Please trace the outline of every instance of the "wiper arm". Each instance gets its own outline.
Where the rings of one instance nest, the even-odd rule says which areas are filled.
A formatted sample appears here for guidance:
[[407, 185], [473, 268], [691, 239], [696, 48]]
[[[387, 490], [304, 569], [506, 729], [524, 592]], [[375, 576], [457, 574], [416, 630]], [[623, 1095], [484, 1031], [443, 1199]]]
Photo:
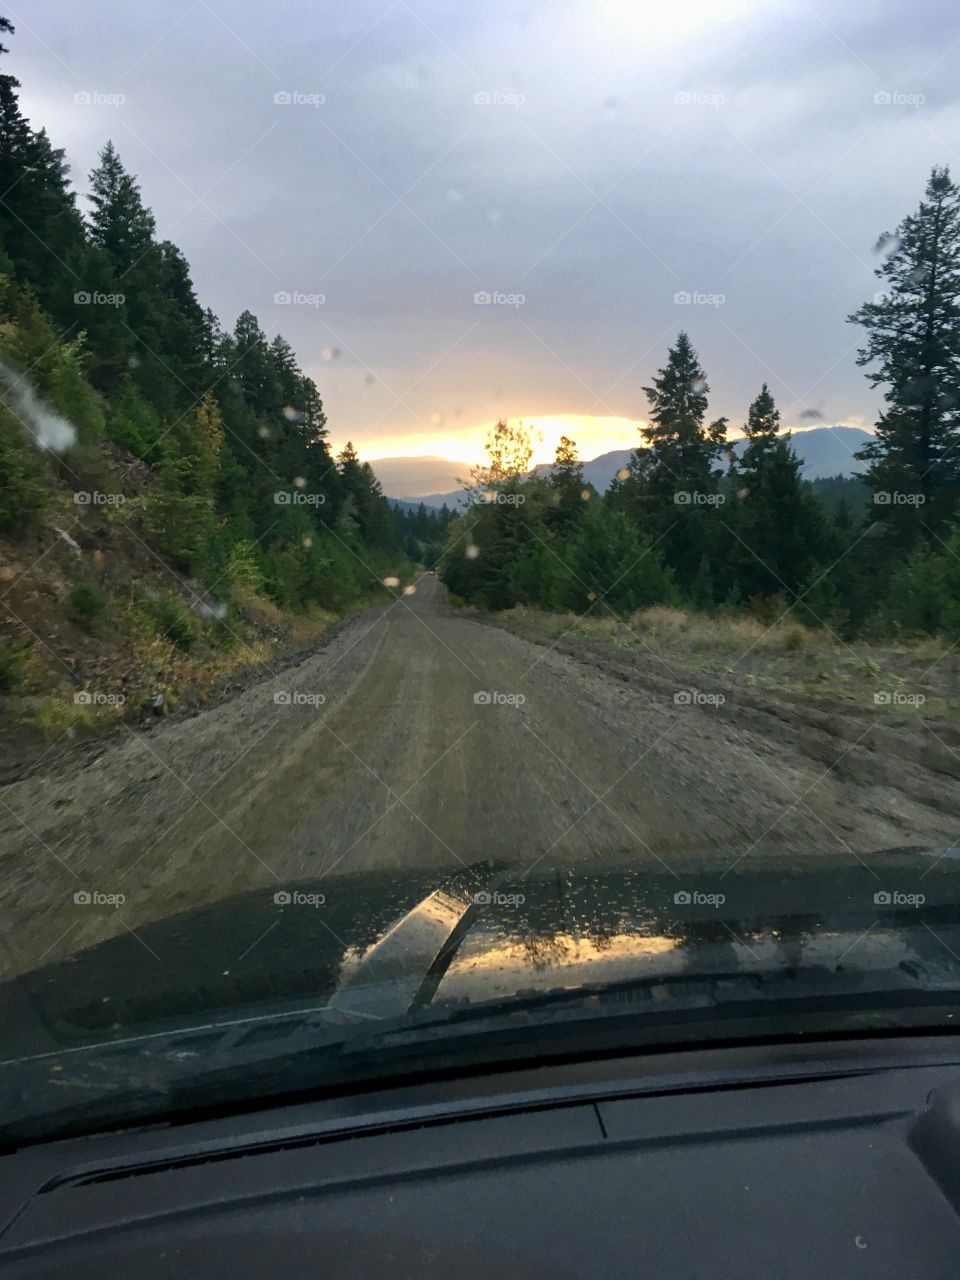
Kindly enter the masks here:
[[235, 1080], [289, 1083], [293, 1088], [324, 1087], [340, 1079], [374, 1078], [411, 1068], [429, 1070], [463, 1056], [480, 1065], [496, 1057], [510, 1043], [518, 1052], [506, 1056], [528, 1056], [532, 1043], [538, 1050], [546, 1034], [567, 1040], [588, 1022], [592, 1047], [603, 1025], [611, 1027], [611, 1036], [637, 1047], [637, 1031], [661, 1041], [679, 1030], [760, 1018], [770, 1021], [772, 1004], [788, 1018], [823, 1014], [862, 1015], [876, 1022], [878, 1015], [895, 1015], [905, 1010], [938, 1009], [960, 1003], [960, 985], [932, 984], [904, 965], [890, 970], [839, 972], [824, 968], [780, 971], [740, 970], [700, 976], [670, 975], [516, 996], [480, 1003], [435, 1006], [424, 1012], [352, 1029], [348, 1036], [329, 1043], [195, 1076], [186, 1082], [186, 1088], [231, 1086]]
[[[560, 1057], [575, 1058], [679, 1046], [730, 1043], [757, 1036], [786, 1039], [799, 1034], [944, 1030], [960, 1024], [960, 984], [934, 981], [915, 966], [902, 964], [890, 970], [840, 972], [826, 968], [776, 971], [758, 970], [650, 977], [617, 983], [533, 993], [483, 1003], [435, 1006], [424, 1012], [341, 1030], [304, 1025], [303, 1047], [291, 1050], [286, 1035], [259, 1040], [256, 1056], [199, 1070], [203, 1060], [179, 1060], [173, 1041], [168, 1048], [154, 1041], [140, 1049], [92, 1045], [84, 1062], [77, 1064], [81, 1091], [74, 1104], [51, 1115], [51, 1097], [34, 1075], [30, 1088], [37, 1105], [31, 1117], [0, 1129], [0, 1141], [9, 1142], [147, 1121], [186, 1119], [197, 1113], [269, 1105], [426, 1074], [485, 1070]], [[137, 1084], [137, 1098], [116, 1096], [116, 1073]], [[104, 1094], [91, 1097], [98, 1072], [104, 1073]], [[56, 1096], [65, 1102], [70, 1083], [60, 1076]]]

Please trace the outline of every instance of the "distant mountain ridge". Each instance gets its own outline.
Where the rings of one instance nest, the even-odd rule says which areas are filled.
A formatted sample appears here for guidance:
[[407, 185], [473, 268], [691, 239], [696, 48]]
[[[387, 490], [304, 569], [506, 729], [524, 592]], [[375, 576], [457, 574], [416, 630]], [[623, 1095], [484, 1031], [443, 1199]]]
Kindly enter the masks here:
[[[813, 428], [793, 432], [792, 443], [803, 463], [802, 477], [809, 480], [839, 475], [855, 475], [864, 471], [864, 464], [853, 456], [873, 435], [858, 427], [837, 425]], [[409, 459], [385, 459], [370, 463], [388, 497], [409, 504], [440, 508], [444, 503], [455, 510], [466, 494], [463, 488], [434, 492], [425, 485], [420, 493], [415, 486], [402, 488], [403, 476], [452, 474], [454, 480], [464, 473], [465, 465], [438, 458], [426, 457]], [[607, 452], [583, 463], [584, 478], [600, 492], [606, 491], [618, 472], [628, 465], [633, 449], [622, 449]], [[739, 455], [745, 446], [743, 437], [730, 442]], [[540, 474], [549, 474], [551, 464], [540, 464], [535, 470]], [[406, 469], [398, 464], [410, 464]]]

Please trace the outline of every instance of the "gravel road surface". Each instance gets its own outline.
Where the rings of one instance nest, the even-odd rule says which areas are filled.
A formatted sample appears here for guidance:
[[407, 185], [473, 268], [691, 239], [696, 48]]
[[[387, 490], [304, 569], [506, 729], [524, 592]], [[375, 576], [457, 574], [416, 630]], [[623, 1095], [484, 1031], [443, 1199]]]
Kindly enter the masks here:
[[[533, 865], [546, 857], [576, 862], [617, 854], [687, 868], [692, 858], [717, 877], [735, 861], [817, 851], [849, 861], [892, 846], [952, 844], [960, 833], [960, 788], [953, 768], [901, 758], [896, 740], [853, 727], [836, 734], [737, 702], [735, 692], [720, 706], [696, 692], [683, 704], [660, 663], [625, 676], [613, 662], [577, 656], [568, 645], [539, 643], [450, 608], [437, 577], [426, 576], [413, 595], [353, 616], [332, 630], [316, 653], [191, 718], [169, 720], [147, 731], [122, 730], [93, 762], [79, 757], [52, 777], [37, 772], [0, 790], [0, 877], [8, 974], [54, 959], [140, 923], [249, 889], [318, 876], [378, 868], [450, 869], [486, 857]], [[74, 894], [124, 895], [122, 909], [105, 902], [76, 905]]]

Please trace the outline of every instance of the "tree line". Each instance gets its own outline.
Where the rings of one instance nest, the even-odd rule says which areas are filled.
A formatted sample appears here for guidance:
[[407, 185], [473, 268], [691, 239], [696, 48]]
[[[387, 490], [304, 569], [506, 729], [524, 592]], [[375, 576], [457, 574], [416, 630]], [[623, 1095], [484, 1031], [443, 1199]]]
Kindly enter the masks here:
[[439, 509], [429, 508], [422, 502], [416, 504], [396, 502], [392, 504], [395, 531], [398, 545], [411, 562], [433, 569], [442, 557], [448, 528], [457, 515], [445, 502]]
[[[241, 583], [294, 610], [312, 602], [337, 610], [372, 590], [401, 560], [393, 517], [374, 474], [349, 444], [337, 458], [332, 457], [321, 396], [283, 336], [268, 338], [254, 314], [246, 309], [229, 330], [198, 300], [187, 261], [174, 243], [158, 237], [155, 219], [112, 142], [106, 142], [89, 182], [89, 213], [81, 213], [63, 153], [21, 114], [16, 78], [0, 73], [0, 532], [19, 536], [39, 522], [60, 484], [83, 490], [117, 484], [117, 468], [106, 468], [106, 459], [132, 455], [150, 467], [150, 485], [141, 503], [148, 544], [178, 569], [225, 595]], [[43, 418], [58, 413], [72, 427], [72, 440], [59, 456], [42, 448]], [[11, 21], [0, 17], [0, 34], [13, 32]]]
[[746, 443], [737, 456], [727, 439], [728, 421], [708, 418], [709, 381], [687, 333], [681, 332], [646, 389], [650, 418], [626, 467], [602, 496], [586, 483], [573, 440], [563, 438], [547, 475], [530, 473], [531, 435], [523, 426], [498, 422], [488, 441], [486, 462], [474, 470], [466, 516], [449, 530], [441, 571], [452, 592], [467, 602], [496, 610], [524, 604], [551, 609], [624, 613], [657, 603], [674, 603], [705, 610], [747, 607], [767, 618], [789, 615], [810, 625], [826, 625], [844, 636], [940, 633], [960, 638], [960, 195], [945, 167], [933, 169], [918, 210], [878, 240], [880, 291], [848, 318], [866, 333], [857, 358], [872, 386], [883, 387], [884, 405], [873, 437], [857, 455], [867, 469], [855, 480], [808, 484], [769, 387], [760, 387], [741, 424]]

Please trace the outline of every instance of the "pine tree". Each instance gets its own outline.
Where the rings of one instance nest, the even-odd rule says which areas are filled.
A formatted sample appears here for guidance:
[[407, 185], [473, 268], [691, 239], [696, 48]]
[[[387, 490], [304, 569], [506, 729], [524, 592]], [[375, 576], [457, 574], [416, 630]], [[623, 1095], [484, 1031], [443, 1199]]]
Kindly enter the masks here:
[[653, 465], [662, 469], [669, 479], [688, 479], [709, 489], [714, 485], [716, 474], [714, 468], [723, 447], [726, 422], [721, 418], [705, 428], [704, 423], [709, 388], [697, 355], [686, 333], [681, 331], [674, 347], [669, 350], [667, 365], [653, 377], [653, 386], [644, 388], [651, 406], [650, 425], [640, 430], [650, 449], [650, 459]]
[[810, 488], [801, 478], [802, 463], [792, 446], [790, 434], [780, 435], [780, 415], [766, 382], [750, 406], [744, 432], [747, 443], [733, 477], [742, 498], [739, 510], [739, 564], [737, 578], [746, 596], [786, 594], [788, 600], [795, 599], [824, 549], [824, 520]]
[[112, 141], [108, 141], [100, 153], [98, 166], [91, 172], [89, 201], [94, 206], [89, 218], [91, 238], [110, 258], [119, 277], [123, 277], [155, 247], [155, 224], [152, 213], [143, 204], [138, 183], [135, 177], [127, 173]]
[[206, 314], [197, 299], [188, 264], [181, 251], [169, 241], [162, 241], [158, 246], [156, 287], [160, 295], [159, 352], [164, 364], [177, 371], [171, 389], [179, 409], [188, 410], [206, 393], [212, 383], [211, 368], [206, 353]]
[[780, 415], [768, 386], [765, 382], [760, 392], [749, 408], [744, 433], [747, 443], [740, 460], [740, 466], [749, 494], [755, 492], [765, 463], [775, 448], [778, 441], [780, 425]]
[[635, 451], [629, 467], [629, 476], [614, 496], [615, 505], [634, 511], [643, 531], [662, 539], [661, 550], [682, 589], [689, 589], [697, 577], [705, 555], [712, 560], [712, 543], [722, 535], [716, 519], [718, 484], [721, 471], [719, 464], [724, 446], [726, 419], [720, 419], [705, 425], [708, 385], [697, 355], [686, 333], [682, 331], [668, 354], [667, 364], [653, 377], [653, 385], [644, 389], [651, 406], [649, 425], [640, 430], [648, 448]]
[[875, 366], [866, 375], [871, 385], [885, 385], [885, 408], [876, 426], [876, 437], [856, 455], [870, 464], [864, 478], [874, 492], [875, 513], [898, 545], [911, 545], [926, 527], [936, 534], [956, 512], [960, 493], [960, 195], [946, 168], [933, 168], [918, 211], [904, 219], [893, 236], [880, 237], [885, 259], [874, 274], [885, 283], [883, 292], [848, 318], [867, 329], [866, 343], [859, 353], [858, 364]]
[[[69, 187], [69, 171], [62, 149], [54, 149], [44, 129], [35, 133], [20, 111], [17, 78], [3, 72], [0, 76], [0, 269], [22, 285], [28, 284], [61, 331], [78, 320], [74, 294], [85, 287], [84, 278], [87, 252], [83, 223]], [[12, 34], [14, 29], [9, 20], [0, 16], [0, 34]], [[7, 47], [0, 43], [0, 57], [8, 53]]]
[[89, 236], [98, 254], [98, 289], [123, 299], [117, 306], [90, 306], [89, 311], [90, 343], [97, 355], [100, 385], [110, 393], [121, 377], [129, 372], [148, 401], [163, 414], [172, 418], [191, 403], [176, 363], [180, 353], [166, 350], [171, 302], [164, 297], [164, 256], [155, 238], [155, 223], [151, 211], [144, 205], [136, 178], [127, 172], [113, 143], [108, 141], [100, 153], [100, 163], [90, 174]]

